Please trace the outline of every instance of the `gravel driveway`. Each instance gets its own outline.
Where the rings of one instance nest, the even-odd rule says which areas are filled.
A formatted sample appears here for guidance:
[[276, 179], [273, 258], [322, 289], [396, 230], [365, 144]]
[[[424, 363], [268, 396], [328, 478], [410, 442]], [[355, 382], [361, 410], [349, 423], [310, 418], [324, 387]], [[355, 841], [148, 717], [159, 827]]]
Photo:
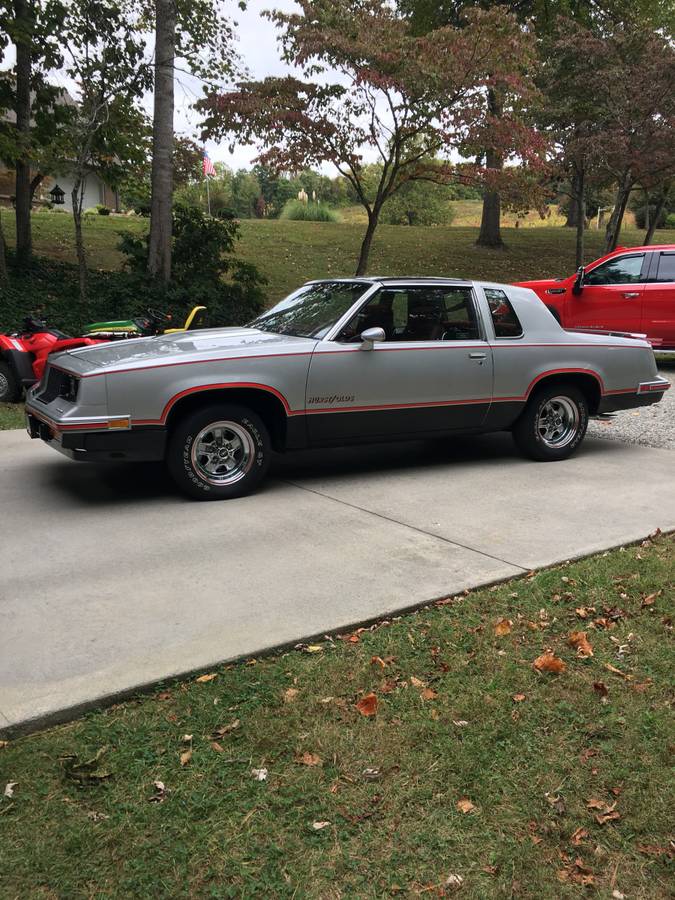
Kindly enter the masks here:
[[[666, 392], [661, 402], [651, 406], [616, 413], [615, 418], [594, 420], [589, 423], [588, 434], [635, 444], [675, 450], [675, 387]], [[670, 381], [671, 385], [675, 384], [675, 361], [659, 362], [659, 373]]]

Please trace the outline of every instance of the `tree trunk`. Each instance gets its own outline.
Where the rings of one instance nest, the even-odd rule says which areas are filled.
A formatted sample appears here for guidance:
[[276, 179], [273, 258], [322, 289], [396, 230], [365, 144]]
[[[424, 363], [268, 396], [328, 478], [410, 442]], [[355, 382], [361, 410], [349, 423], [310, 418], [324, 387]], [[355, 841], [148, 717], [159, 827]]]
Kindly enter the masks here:
[[575, 189], [576, 193], [574, 205], [576, 208], [576, 268], [582, 266], [584, 262], [584, 237], [586, 213], [585, 184], [585, 171], [579, 170], [575, 175], [576, 185]]
[[[500, 248], [504, 246], [501, 234], [501, 201], [499, 193], [494, 191], [486, 191], [484, 194], [480, 232], [476, 243], [479, 247]], [[490, 115], [497, 117], [502, 116], [502, 106], [493, 90], [488, 90], [488, 111]], [[492, 149], [486, 151], [486, 167], [490, 169], [501, 170], [503, 166], [503, 158]]]
[[644, 225], [649, 233], [650, 227], [650, 197], [649, 193], [645, 188], [644, 192], [645, 200], [645, 220]]
[[17, 31], [20, 36], [16, 41], [16, 127], [19, 146], [19, 154], [15, 166], [16, 180], [15, 184], [16, 226], [16, 256], [18, 267], [25, 267], [29, 262], [32, 252], [32, 241], [30, 211], [31, 207], [29, 146], [30, 136], [31, 102], [30, 88], [31, 76], [31, 38], [33, 26], [33, 12], [30, 0], [14, 0], [15, 20]]
[[571, 196], [566, 218], [565, 227], [576, 228], [578, 223], [578, 206], [579, 184], [580, 175], [578, 170], [576, 168], [571, 179]]
[[664, 189], [661, 194], [656, 207], [648, 225], [644, 240], [644, 245], [650, 245], [654, 237], [654, 234], [667, 200], [668, 191]]
[[622, 223], [631, 190], [632, 183], [630, 173], [626, 172], [621, 180], [617, 192], [614, 208], [606, 227], [606, 231], [605, 252], [609, 253], [614, 250], [617, 246]]
[[87, 303], [88, 287], [88, 275], [86, 253], [84, 246], [82, 231], [82, 215], [83, 193], [81, 189], [83, 181], [82, 174], [77, 174], [71, 194], [73, 216], [75, 231], [76, 254], [78, 263], [80, 299], [83, 305]]
[[176, 9], [175, 0], [156, 0], [155, 82], [154, 89], [153, 146], [151, 214], [148, 266], [149, 273], [165, 282], [171, 279], [171, 258], [173, 167], [174, 69], [176, 30]]
[[9, 281], [8, 276], [6, 258], [6, 244], [3, 231], [1, 217], [0, 218], [0, 286], [8, 286]]
[[378, 223], [379, 215], [379, 210], [368, 211], [368, 224], [361, 247], [359, 259], [355, 275], [358, 277], [366, 274], [368, 265], [369, 255], [374, 234]]

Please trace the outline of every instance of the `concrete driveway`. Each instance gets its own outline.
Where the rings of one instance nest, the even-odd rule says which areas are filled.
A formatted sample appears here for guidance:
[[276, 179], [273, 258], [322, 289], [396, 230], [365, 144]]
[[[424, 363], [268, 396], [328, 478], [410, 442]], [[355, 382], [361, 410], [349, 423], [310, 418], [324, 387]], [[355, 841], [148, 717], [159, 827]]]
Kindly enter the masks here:
[[576, 458], [561, 464], [539, 464], [519, 459], [507, 435], [296, 454], [276, 461], [270, 480], [256, 496], [224, 503], [197, 503], [178, 496], [160, 467], [76, 465], [18, 431], [0, 433], [0, 728], [34, 726], [63, 718], [98, 701], [165, 678], [333, 630], [546, 565], [641, 538], [656, 529], [675, 528], [674, 452], [589, 438]]

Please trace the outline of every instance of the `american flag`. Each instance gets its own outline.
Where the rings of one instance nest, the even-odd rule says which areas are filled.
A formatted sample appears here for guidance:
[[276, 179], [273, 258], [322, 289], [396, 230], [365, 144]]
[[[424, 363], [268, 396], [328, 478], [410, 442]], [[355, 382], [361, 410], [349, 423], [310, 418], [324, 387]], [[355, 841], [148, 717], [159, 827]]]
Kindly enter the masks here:
[[216, 176], [216, 171], [214, 166], [207, 153], [204, 151], [203, 160], [203, 173], [205, 177], [212, 176]]

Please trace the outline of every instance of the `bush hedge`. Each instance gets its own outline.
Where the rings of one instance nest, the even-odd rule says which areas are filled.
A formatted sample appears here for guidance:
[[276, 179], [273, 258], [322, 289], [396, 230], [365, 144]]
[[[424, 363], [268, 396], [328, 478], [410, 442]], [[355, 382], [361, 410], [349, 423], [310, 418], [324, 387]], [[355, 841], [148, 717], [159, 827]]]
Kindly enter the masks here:
[[299, 200], [290, 200], [285, 204], [280, 217], [281, 219], [303, 221], [333, 222], [334, 223], [342, 221], [339, 214], [332, 208], [326, 204], [319, 202], [312, 202], [304, 203]]
[[0, 331], [19, 330], [25, 316], [36, 315], [67, 334], [79, 335], [86, 323], [127, 318], [141, 314], [150, 306], [171, 314], [176, 323], [182, 322], [194, 305], [207, 306], [207, 324], [211, 326], [243, 325], [264, 309], [263, 278], [255, 267], [236, 258], [234, 252], [238, 231], [237, 223], [207, 217], [197, 210], [175, 209], [174, 217], [173, 266], [174, 278], [167, 286], [147, 276], [147, 240], [121, 233], [121, 248], [128, 256], [125, 272], [93, 270], [89, 272], [88, 300], [84, 304], [79, 297], [78, 269], [74, 264], [37, 257], [26, 271], [17, 270], [12, 253], [7, 257], [11, 286], [2, 289], [0, 308]]

